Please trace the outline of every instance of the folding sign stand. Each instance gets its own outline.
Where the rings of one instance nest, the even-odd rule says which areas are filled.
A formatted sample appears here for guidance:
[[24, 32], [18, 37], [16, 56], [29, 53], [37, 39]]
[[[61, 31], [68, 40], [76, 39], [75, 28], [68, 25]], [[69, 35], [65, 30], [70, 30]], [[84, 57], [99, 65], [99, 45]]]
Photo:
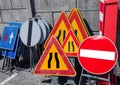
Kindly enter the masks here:
[[[83, 69], [82, 69], [80, 78], [79, 83], [78, 85], [85, 85], [83, 83], [86, 81], [82, 80], [83, 77], [87, 77], [88, 79], [88, 85], [91, 85], [92, 81], [91, 83], [90, 78], [93, 79], [97, 80], [95, 79], [105, 81], [109, 82], [108, 83], [108, 85], [110, 85], [110, 73], [107, 74], [108, 78], [101, 77], [99, 76], [93, 75], [87, 72]], [[96, 83], [97, 83], [97, 82], [96, 81]]]

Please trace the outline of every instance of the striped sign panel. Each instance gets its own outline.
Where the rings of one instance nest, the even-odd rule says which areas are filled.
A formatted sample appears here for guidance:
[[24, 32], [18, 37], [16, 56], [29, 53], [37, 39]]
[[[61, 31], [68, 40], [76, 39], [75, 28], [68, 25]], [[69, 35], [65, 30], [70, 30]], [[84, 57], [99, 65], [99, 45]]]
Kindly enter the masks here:
[[103, 32], [104, 19], [104, 6], [105, 8], [104, 3], [105, 1], [104, 0], [100, 0], [100, 9], [99, 16], [100, 14], [99, 21], [100, 25], [99, 32], [100, 30], [100, 35], [103, 35], [102, 31]]
[[39, 43], [40, 40], [42, 35], [41, 34], [41, 30], [38, 24], [36, 24], [38, 23], [32, 20], [30, 20], [26, 22], [21, 26], [20, 33], [20, 38], [24, 45], [29, 46], [27, 47], [32, 47]]

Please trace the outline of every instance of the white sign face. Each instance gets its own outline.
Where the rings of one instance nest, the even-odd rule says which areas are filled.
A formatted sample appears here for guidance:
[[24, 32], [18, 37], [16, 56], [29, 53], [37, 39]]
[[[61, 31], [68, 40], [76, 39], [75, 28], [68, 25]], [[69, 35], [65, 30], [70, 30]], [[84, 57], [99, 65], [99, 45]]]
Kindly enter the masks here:
[[42, 31], [42, 37], [40, 41], [40, 44], [42, 44], [45, 40], [47, 36], [47, 28], [45, 27], [45, 23], [44, 25], [41, 19], [38, 19], [38, 23]]
[[50, 27], [48, 23], [42, 18], [41, 19], [43, 23], [43, 25], [44, 23], [47, 29], [47, 37], [49, 35], [50, 31]]
[[20, 36], [21, 40], [23, 43], [25, 45], [29, 47], [32, 47], [38, 44], [40, 40], [42, 35], [41, 32], [39, 25], [37, 24], [38, 23], [32, 20], [30, 20], [26, 22], [21, 26], [20, 31]]

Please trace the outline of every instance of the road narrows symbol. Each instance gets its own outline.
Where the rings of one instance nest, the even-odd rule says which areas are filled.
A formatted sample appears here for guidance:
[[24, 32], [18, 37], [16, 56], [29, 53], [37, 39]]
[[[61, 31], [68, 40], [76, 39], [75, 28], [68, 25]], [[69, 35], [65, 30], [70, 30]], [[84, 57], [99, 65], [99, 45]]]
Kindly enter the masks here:
[[[68, 49], [69, 53], [70, 51], [74, 52], [75, 50], [74, 42], [72, 41], [68, 41]], [[72, 46], [72, 51], [71, 49]]]
[[60, 43], [59, 39], [61, 34], [61, 30], [59, 30], [59, 33], [57, 37], [57, 38]]
[[61, 37], [63, 41], [64, 41], [66, 34], [66, 30], [59, 30], [59, 32], [57, 38], [60, 43], [61, 38], [60, 40]]
[[55, 56], [56, 64], [56, 68], [60, 68], [60, 65], [58, 57], [58, 53], [56, 52], [54, 58], [53, 56], [53, 54], [51, 52], [50, 55], [48, 62], [48, 68], [51, 68], [52, 59], [53, 57], [54, 59]]

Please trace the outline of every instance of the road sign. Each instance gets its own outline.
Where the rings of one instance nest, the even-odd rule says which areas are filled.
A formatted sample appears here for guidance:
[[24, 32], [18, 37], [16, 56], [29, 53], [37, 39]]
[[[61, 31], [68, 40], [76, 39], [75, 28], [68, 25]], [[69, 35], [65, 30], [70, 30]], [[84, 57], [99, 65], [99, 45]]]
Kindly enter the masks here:
[[[19, 43], [19, 33], [16, 40], [16, 42], [15, 42], [16, 44], [15, 44], [15, 48], [13, 50], [7, 50], [7, 51], [6, 50], [2, 50], [2, 56], [5, 56], [10, 58], [15, 59], [18, 48], [18, 43]], [[19, 30], [22, 24], [21, 22], [11, 22], [9, 23], [9, 26], [18, 26]], [[5, 54], [5, 53], [7, 53]], [[6, 51], [6, 52], [5, 51]]]
[[45, 50], [40, 59], [38, 62], [38, 63], [34, 71], [35, 74], [40, 74], [51, 75], [55, 75], [59, 76], [57, 75], [64, 76], [75, 76], [76, 74], [75, 70], [73, 69], [72, 65], [71, 65], [69, 60], [65, 54], [56, 38], [53, 36], [52, 35], [47, 45]]
[[20, 28], [23, 23], [21, 22], [9, 22], [9, 26], [18, 26], [19, 28], [20, 30]]
[[38, 24], [36, 24], [38, 23], [32, 20], [28, 20], [30, 21], [27, 21], [21, 26], [20, 31], [20, 38], [24, 45], [29, 46], [27, 47], [32, 47], [39, 43], [40, 40], [42, 35], [41, 32], [41, 30]]
[[73, 29], [70, 29], [62, 45], [62, 49], [63, 48], [65, 52], [68, 57], [77, 57], [78, 50], [79, 46], [79, 42], [74, 33], [72, 30]]
[[[17, 51], [19, 40], [19, 34], [16, 40], [15, 48], [12, 50], [6, 50], [8, 51], [4, 50], [2, 50], [2, 56], [5, 56], [12, 59], [15, 59]], [[5, 51], [7, 52], [5, 54]]]
[[86, 38], [89, 36], [89, 33], [83, 19], [80, 12], [77, 8], [73, 8], [75, 9], [72, 9], [68, 17], [69, 20], [76, 35], [80, 43]]
[[85, 70], [93, 74], [98, 74], [96, 75], [104, 74], [112, 70], [116, 63], [118, 57], [118, 53], [116, 48], [113, 42], [109, 39], [103, 36], [93, 36], [88, 38], [84, 41], [82, 41], [84, 42], [80, 45], [78, 54], [78, 58], [81, 65]]
[[5, 26], [4, 29], [1, 40], [0, 44], [0, 48], [8, 50], [13, 50], [15, 45], [16, 40], [18, 33], [18, 29], [20, 29], [16, 26], [12, 27], [14, 26]]
[[61, 13], [58, 19], [51, 32], [45, 43], [44, 47], [46, 47], [47, 44], [49, 40], [52, 35], [55, 35], [55, 38], [56, 36], [59, 41], [61, 45], [62, 44], [66, 36], [66, 34], [67, 34], [69, 29], [71, 29], [71, 26], [67, 17], [65, 13], [66, 12], [61, 12]]

